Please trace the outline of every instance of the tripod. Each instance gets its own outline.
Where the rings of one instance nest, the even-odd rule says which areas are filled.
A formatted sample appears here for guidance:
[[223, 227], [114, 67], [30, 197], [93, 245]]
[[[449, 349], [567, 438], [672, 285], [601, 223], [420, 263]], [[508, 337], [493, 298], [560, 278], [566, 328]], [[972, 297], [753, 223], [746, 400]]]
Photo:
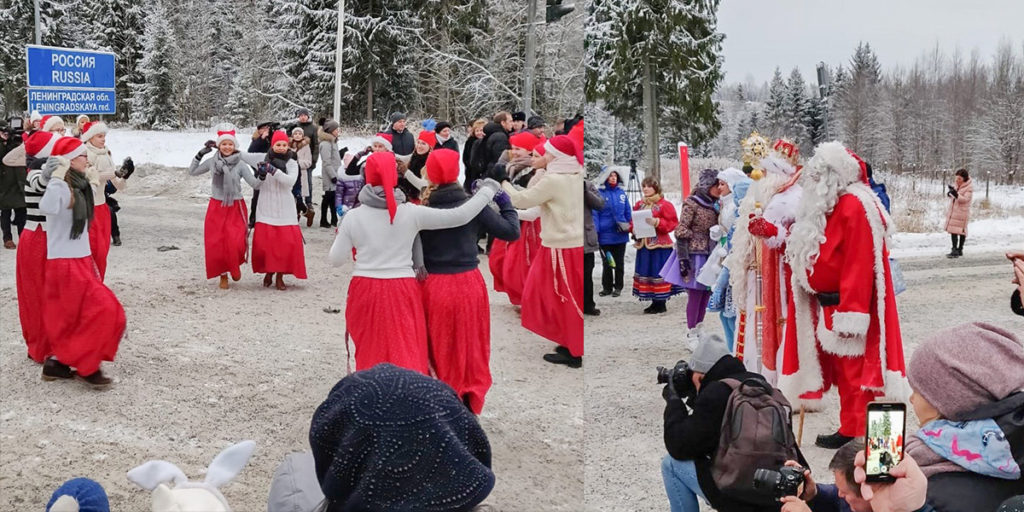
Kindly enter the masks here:
[[629, 177], [626, 188], [627, 196], [629, 199], [631, 204], [636, 204], [642, 197], [641, 183], [638, 177], [636, 161], [635, 159], [629, 160], [630, 166], [630, 170]]

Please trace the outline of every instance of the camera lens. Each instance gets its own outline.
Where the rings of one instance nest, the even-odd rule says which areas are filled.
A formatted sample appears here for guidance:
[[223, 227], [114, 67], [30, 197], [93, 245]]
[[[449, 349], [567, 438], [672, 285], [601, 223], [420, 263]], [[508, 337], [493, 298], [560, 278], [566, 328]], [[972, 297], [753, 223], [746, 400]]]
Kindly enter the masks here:
[[781, 480], [782, 476], [780, 472], [768, 469], [757, 469], [754, 474], [753, 481], [753, 485], [755, 490], [769, 491], [774, 490], [778, 485]]

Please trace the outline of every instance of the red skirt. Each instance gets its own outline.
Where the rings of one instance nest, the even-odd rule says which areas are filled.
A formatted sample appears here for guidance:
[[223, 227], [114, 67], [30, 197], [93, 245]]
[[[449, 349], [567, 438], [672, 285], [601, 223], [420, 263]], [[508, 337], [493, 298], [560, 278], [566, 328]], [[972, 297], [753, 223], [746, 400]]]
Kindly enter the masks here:
[[489, 366], [490, 350], [490, 319], [487, 287], [479, 270], [474, 270], [456, 274], [430, 274], [423, 286], [423, 298], [426, 317], [430, 360], [438, 378], [452, 387], [461, 398], [468, 403], [473, 413], [479, 415], [484, 405], [484, 398], [492, 383]]
[[509, 244], [505, 257], [503, 271], [504, 287], [511, 303], [515, 305], [521, 305], [524, 287], [531, 265], [536, 258], [540, 247], [539, 231], [540, 219], [529, 222], [521, 222], [520, 229], [520, 238]]
[[307, 279], [302, 235], [298, 225], [278, 226], [261, 223], [256, 223], [253, 236], [252, 251], [252, 265], [254, 273], [277, 273], [290, 274], [300, 279]]
[[100, 280], [104, 281], [107, 261], [111, 243], [111, 217], [108, 205], [104, 203], [95, 204], [94, 211], [94, 218], [89, 222], [88, 231], [91, 253], [99, 272]]
[[87, 256], [74, 259], [49, 259], [46, 263], [46, 272], [49, 277], [45, 285], [45, 330], [52, 347], [52, 354], [62, 363], [75, 368], [80, 375], [87, 376], [99, 370], [101, 361], [113, 361], [126, 325], [125, 313], [115, 294], [100, 281], [93, 259]]
[[51, 353], [50, 345], [44, 329], [44, 290], [47, 256], [47, 238], [46, 233], [40, 225], [33, 231], [26, 230], [19, 236], [16, 260], [16, 286], [20, 320], [23, 336], [27, 346], [28, 354], [35, 362], [42, 363]]
[[583, 289], [583, 247], [567, 249], [552, 249], [541, 245], [536, 260], [531, 266], [524, 288], [521, 320], [524, 327], [533, 332], [569, 349], [572, 356], [582, 356], [584, 347], [582, 303]]
[[240, 275], [240, 265], [246, 262], [248, 218], [247, 208], [243, 200], [236, 200], [231, 207], [224, 207], [221, 201], [211, 197], [205, 218], [204, 231], [206, 271], [208, 279], [214, 278], [226, 273], [230, 273], [235, 276]]
[[363, 277], [353, 277], [349, 286], [345, 314], [346, 326], [355, 346], [356, 371], [371, 368], [377, 364], [386, 362], [429, 375], [429, 362], [427, 344], [426, 324], [420, 286], [415, 278], [379, 279]]
[[488, 263], [489, 269], [492, 275], [493, 289], [499, 292], [504, 292], [505, 290], [503, 283], [503, 266], [505, 259], [507, 248], [509, 244], [507, 241], [495, 238], [488, 256]]

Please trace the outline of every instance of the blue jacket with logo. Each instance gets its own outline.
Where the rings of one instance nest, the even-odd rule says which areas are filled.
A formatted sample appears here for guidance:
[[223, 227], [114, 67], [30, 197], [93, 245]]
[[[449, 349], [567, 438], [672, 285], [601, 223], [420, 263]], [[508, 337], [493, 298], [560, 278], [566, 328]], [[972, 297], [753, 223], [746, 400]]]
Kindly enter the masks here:
[[[600, 245], [612, 245], [628, 243], [629, 239], [628, 225], [632, 218], [632, 209], [623, 185], [621, 173], [607, 168], [599, 177], [599, 191], [604, 199], [605, 205], [601, 210], [593, 210], [593, 216], [599, 240]], [[613, 171], [619, 176], [618, 184], [614, 187], [607, 184], [607, 179]], [[623, 226], [627, 230], [621, 230]]]

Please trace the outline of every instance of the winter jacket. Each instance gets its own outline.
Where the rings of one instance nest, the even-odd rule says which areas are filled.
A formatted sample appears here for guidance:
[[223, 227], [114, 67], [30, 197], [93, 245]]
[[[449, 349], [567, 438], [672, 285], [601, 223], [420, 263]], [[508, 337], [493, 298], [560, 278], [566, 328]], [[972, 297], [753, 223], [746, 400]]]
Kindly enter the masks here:
[[127, 181], [116, 176], [116, 169], [112, 159], [110, 151], [106, 147], [102, 148], [97, 148], [88, 143], [84, 143], [88, 160], [88, 166], [86, 170], [86, 174], [92, 186], [94, 198], [104, 197], [104, 191], [108, 182], [112, 183], [117, 190], [126, 190]]
[[285, 155], [280, 155], [272, 151], [267, 153], [265, 160], [277, 169], [273, 175], [268, 175], [260, 187], [260, 195], [256, 210], [256, 222], [274, 226], [289, 226], [298, 224], [295, 206], [295, 201], [292, 191], [299, 174], [299, 168], [295, 153], [289, 150]]
[[[27, 183], [27, 168], [23, 165], [8, 165], [4, 162], [0, 167], [0, 208], [7, 209], [22, 208], [26, 207], [24, 189]], [[21, 144], [20, 140], [12, 137], [9, 141], [0, 143], [0, 159], [18, 148]]]
[[738, 502], [719, 491], [712, 477], [713, 458], [717, 450], [721, 433], [721, 426], [732, 390], [729, 386], [721, 381], [728, 378], [740, 380], [753, 379], [766, 382], [763, 376], [747, 371], [742, 362], [733, 356], [727, 355], [719, 359], [703, 378], [700, 389], [695, 396], [687, 399], [692, 410], [692, 414], [678, 397], [669, 397], [665, 391], [666, 405], [664, 412], [664, 442], [669, 455], [676, 460], [694, 460], [698, 481], [701, 489], [713, 508], [720, 512], [778, 512], [779, 506], [759, 507]]
[[612, 170], [606, 170], [598, 181], [603, 184], [598, 189], [604, 200], [604, 207], [593, 212], [600, 245], [613, 245], [629, 243], [629, 226], [632, 220], [632, 209], [629, 204], [627, 195], [624, 189], [619, 185], [613, 187], [607, 184], [607, 177], [611, 175]]
[[412, 154], [415, 149], [415, 138], [408, 129], [398, 132], [392, 127], [385, 132], [392, 135], [392, 143], [393, 153], [397, 156], [407, 156]]
[[[299, 123], [286, 127], [285, 131], [290, 137], [292, 130], [296, 127], [302, 128], [305, 138], [310, 141], [310, 149], [312, 157], [312, 164], [311, 168], [315, 168], [317, 164], [319, 156], [319, 141], [317, 134], [320, 129], [317, 124], [310, 121], [306, 123]], [[271, 149], [268, 147], [267, 152]]]
[[586, 210], [584, 214], [584, 253], [590, 253], [597, 252], [600, 248], [594, 220], [594, 211], [603, 208], [605, 203], [604, 199], [593, 184], [589, 182], [585, 182], [584, 187], [584, 201]]
[[[203, 162], [198, 157], [192, 160], [188, 172], [189, 176], [197, 176], [211, 171], [211, 198], [224, 202], [242, 200], [241, 187], [238, 193], [228, 197], [224, 184], [225, 178], [234, 179], [224, 174], [219, 174], [215, 172], [215, 160], [221, 157], [216, 149], [213, 154]], [[231, 159], [235, 161], [233, 169], [238, 178], [245, 181], [252, 188], [258, 190], [262, 182], [255, 177], [251, 165], [255, 165], [251, 159], [247, 159], [248, 153], [236, 153], [231, 156], [238, 156], [238, 160]], [[292, 205], [294, 211], [294, 201]]]
[[642, 238], [636, 241], [634, 245], [637, 249], [644, 248], [650, 249], [665, 248], [673, 248], [674, 244], [669, 234], [673, 232], [678, 224], [678, 220], [674, 206], [668, 201], [664, 199], [659, 195], [651, 197], [652, 202], [648, 203], [647, 199], [642, 199], [634, 205], [633, 210], [637, 211], [645, 209], [652, 209], [653, 213], [652, 218], [659, 219], [658, 224], [654, 227], [657, 237], [651, 238]]
[[973, 181], [968, 180], [959, 186], [957, 189], [958, 196], [952, 199], [947, 213], [947, 217], [945, 229], [948, 233], [960, 235], [967, 235], [967, 227], [969, 219], [970, 207], [973, 194]]
[[323, 192], [328, 192], [336, 189], [343, 162], [337, 142], [337, 137], [321, 130], [318, 135], [319, 141], [319, 148], [322, 174], [321, 176]]
[[39, 203], [39, 212], [46, 217], [47, 234], [46, 238], [47, 250], [46, 256], [48, 260], [61, 259], [74, 259], [87, 257], [92, 254], [87, 230], [77, 239], [71, 239], [71, 230], [73, 223], [73, 212], [69, 207], [72, 195], [69, 185], [62, 179], [50, 179]]
[[262, 138], [256, 135], [251, 142], [246, 152], [253, 153], [264, 153], [269, 152], [271, 148], [270, 141], [270, 137]]
[[490, 122], [484, 128], [485, 137], [474, 145], [471, 160], [471, 167], [474, 174], [474, 179], [487, 172], [491, 166], [497, 163], [503, 152], [511, 147], [509, 141], [508, 134], [499, 123]]
[[372, 149], [368, 148], [356, 153], [345, 170], [345, 174], [352, 176], [362, 176], [363, 166], [368, 155], [372, 153]]
[[437, 144], [435, 145], [435, 149], [450, 149], [457, 152], [459, 151], [458, 143], [455, 141], [454, 137], [450, 137], [447, 141], [441, 142], [439, 138]]
[[[398, 204], [396, 212], [392, 221], [386, 208], [375, 208], [364, 204], [347, 213], [342, 217], [337, 236], [329, 252], [328, 260], [334, 266], [341, 266], [353, 258], [353, 248], [359, 252], [354, 265], [353, 276], [380, 279], [416, 278], [412, 259], [414, 242], [420, 231], [430, 229], [442, 229], [460, 226], [473, 220], [495, 195], [492, 189], [484, 187], [475, 195], [457, 208], [443, 210], [405, 203]], [[364, 190], [373, 190], [369, 185]]]
[[[470, 136], [465, 142], [462, 153], [462, 161], [468, 177], [471, 166], [472, 151], [476, 143], [480, 140], [473, 136]], [[467, 178], [466, 182], [468, 187], [469, 180]]]
[[679, 217], [679, 222], [674, 233], [677, 240], [689, 240], [689, 254], [708, 254], [711, 249], [710, 229], [717, 224], [719, 220], [718, 212], [714, 207], [714, 203], [709, 203], [697, 196], [691, 195], [682, 204]]
[[995, 512], [1002, 502], [1018, 494], [1024, 494], [1024, 480], [1006, 480], [968, 472], [948, 472], [936, 474], [928, 478], [927, 503], [942, 512]]
[[[488, 233], [499, 239], [511, 242], [518, 239], [520, 224], [514, 207], [509, 205], [500, 209], [500, 213], [490, 208], [485, 208], [467, 224], [457, 227], [438, 230], [425, 230], [420, 233], [423, 248], [424, 264], [429, 274], [454, 274], [475, 270], [479, 264], [477, 243], [478, 235], [481, 231]], [[458, 183], [442, 185], [430, 193], [427, 207], [446, 209], [458, 207], [468, 201], [469, 197]]]

